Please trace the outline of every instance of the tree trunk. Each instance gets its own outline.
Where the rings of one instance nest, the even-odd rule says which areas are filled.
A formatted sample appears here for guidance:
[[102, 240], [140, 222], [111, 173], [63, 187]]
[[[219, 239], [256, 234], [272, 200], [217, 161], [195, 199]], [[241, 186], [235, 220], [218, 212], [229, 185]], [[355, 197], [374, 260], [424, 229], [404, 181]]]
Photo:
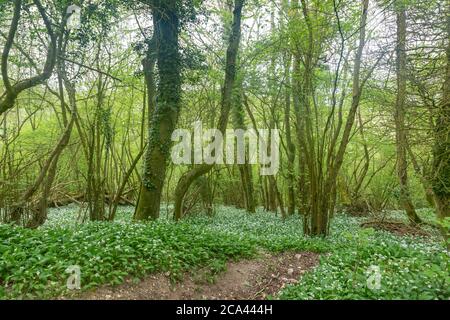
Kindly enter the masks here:
[[[232, 92], [234, 87], [236, 76], [236, 69], [237, 57], [241, 35], [241, 26], [242, 10], [245, 0], [235, 0], [235, 4], [233, 14], [233, 22], [227, 51], [226, 62], [225, 78], [222, 96], [221, 111], [218, 126], [218, 130], [224, 133], [227, 127], [229, 115], [232, 103]], [[209, 172], [213, 167], [213, 165], [202, 164], [185, 173], [180, 179], [175, 190], [175, 200], [174, 215], [176, 221], [182, 218], [182, 204], [185, 195], [192, 183], [199, 177]]]
[[31, 228], [35, 228], [40, 226], [45, 223], [47, 218], [48, 204], [48, 200], [53, 182], [56, 175], [57, 167], [61, 154], [69, 143], [74, 122], [74, 120], [72, 119], [58, 144], [55, 150], [56, 151], [54, 157], [50, 161], [51, 163], [46, 173], [46, 178], [42, 186], [42, 195], [39, 201], [38, 207], [36, 208], [31, 220], [27, 223], [27, 227]]
[[[443, 89], [443, 93], [442, 102], [439, 107], [438, 112], [438, 117], [435, 129], [435, 143], [433, 153], [434, 158], [433, 163], [434, 174], [432, 184], [438, 217], [442, 220], [447, 219], [450, 215], [450, 39], [450, 16], [448, 13], [446, 25], [447, 29], [447, 39], [448, 41], [446, 51], [447, 61], [446, 74]], [[444, 237], [448, 242], [448, 230], [443, 227], [442, 230]]]
[[411, 223], [416, 224], [421, 222], [421, 221], [416, 212], [409, 193], [408, 179], [407, 148], [407, 130], [405, 127], [405, 111], [406, 89], [407, 74], [406, 73], [406, 13], [404, 4], [400, 3], [397, 3], [397, 47], [396, 51], [397, 59], [396, 63], [397, 77], [397, 96], [395, 116], [396, 134], [397, 160], [397, 173], [399, 181], [400, 191], [400, 205], [404, 208]]
[[[256, 209], [255, 205], [254, 194], [253, 182], [251, 172], [251, 166], [248, 162], [248, 157], [246, 157], [246, 164], [238, 164], [239, 171], [245, 200], [245, 206], [247, 211], [254, 214]], [[238, 80], [233, 93], [232, 115], [234, 128], [235, 129], [247, 130], [246, 129], [244, 117], [244, 111], [242, 101], [242, 79]]]
[[[304, 161], [306, 168], [305, 172], [307, 180], [308, 198], [306, 213], [304, 224], [305, 231], [314, 236], [327, 236], [329, 229], [329, 223], [334, 211], [336, 200], [336, 183], [344, 158], [347, 147], [350, 140], [357, 111], [359, 107], [362, 91], [365, 81], [361, 81], [360, 73], [362, 62], [363, 51], [366, 41], [366, 28], [369, 0], [363, 0], [359, 32], [359, 44], [355, 56], [353, 72], [353, 88], [351, 104], [342, 134], [340, 133], [343, 113], [342, 108], [339, 109], [339, 122], [334, 131], [329, 137], [331, 141], [326, 154], [322, 153], [323, 148], [317, 138], [318, 133], [315, 132], [319, 123], [316, 115], [318, 111], [314, 99], [314, 71], [317, 65], [319, 58], [315, 48], [315, 31], [310, 15], [312, 11], [305, 0], [301, 0], [301, 9], [307, 30], [307, 49], [295, 53], [293, 87], [295, 88], [294, 105], [296, 115], [299, 144], [301, 148], [299, 161]], [[299, 74], [299, 66], [301, 60], [303, 75]], [[324, 168], [323, 163], [325, 159], [328, 167]], [[322, 133], [326, 136], [328, 128]], [[300, 110], [300, 105], [304, 106], [304, 110]], [[306, 41], [302, 37], [299, 41]], [[341, 137], [338, 144], [338, 137]]]
[[[137, 220], [157, 219], [159, 217], [161, 197], [166, 174], [167, 162], [170, 156], [171, 142], [171, 136], [176, 127], [180, 110], [181, 96], [181, 85], [179, 41], [179, 30], [178, 1], [170, 0], [153, 10], [154, 34], [156, 43], [159, 79], [158, 95], [149, 130], [148, 145], [144, 161], [144, 171], [139, 198], [134, 217]], [[149, 102], [154, 98], [149, 95]]]
[[285, 66], [285, 78], [287, 82], [287, 86], [285, 92], [285, 114], [284, 121], [285, 123], [287, 151], [288, 169], [287, 179], [288, 185], [288, 214], [291, 215], [295, 214], [296, 205], [295, 200], [295, 181], [294, 177], [295, 173], [295, 146], [292, 139], [291, 128], [291, 123], [290, 119], [291, 113], [291, 100], [290, 89], [291, 91], [290, 71], [289, 73], [291, 62], [291, 56], [287, 55]]
[[138, 163], [145, 151], [146, 146], [141, 150], [133, 161], [130, 167], [125, 174], [125, 175], [113, 199], [111, 206], [111, 208], [108, 219], [110, 221], [114, 221], [119, 203], [126, 186], [136, 167]]

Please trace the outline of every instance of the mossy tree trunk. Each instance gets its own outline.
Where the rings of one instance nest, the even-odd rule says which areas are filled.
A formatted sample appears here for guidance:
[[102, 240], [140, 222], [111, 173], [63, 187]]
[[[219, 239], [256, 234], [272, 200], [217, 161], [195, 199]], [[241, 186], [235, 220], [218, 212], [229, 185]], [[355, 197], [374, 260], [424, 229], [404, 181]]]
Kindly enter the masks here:
[[[180, 109], [181, 87], [179, 40], [180, 30], [178, 12], [178, 1], [170, 0], [163, 3], [153, 10], [154, 32], [159, 81], [157, 90], [156, 105], [151, 118], [151, 124], [149, 130], [148, 145], [144, 160], [144, 172], [137, 206], [134, 218], [140, 220], [155, 219], [159, 217], [161, 197], [166, 174], [167, 162], [170, 156], [171, 142], [171, 136], [176, 126]], [[147, 87], [151, 72], [146, 74]], [[150, 95], [149, 102], [153, 99]]]

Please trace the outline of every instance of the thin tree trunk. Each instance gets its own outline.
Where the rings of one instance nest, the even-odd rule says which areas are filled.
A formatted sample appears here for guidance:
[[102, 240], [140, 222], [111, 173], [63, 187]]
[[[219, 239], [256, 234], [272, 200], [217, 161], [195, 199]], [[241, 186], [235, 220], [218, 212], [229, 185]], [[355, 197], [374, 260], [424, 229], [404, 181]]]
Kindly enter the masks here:
[[[247, 211], [254, 214], [256, 209], [255, 205], [254, 194], [253, 182], [251, 174], [251, 166], [248, 162], [248, 157], [246, 157], [246, 164], [238, 164], [239, 171], [245, 200], [245, 206]], [[238, 129], [245, 130], [246, 128], [245, 123], [243, 106], [242, 99], [242, 79], [238, 80], [233, 93], [233, 101], [232, 110], [234, 129]]]
[[405, 127], [405, 109], [407, 72], [406, 67], [406, 11], [403, 3], [397, 3], [397, 47], [396, 51], [397, 57], [396, 65], [397, 73], [397, 96], [395, 116], [396, 134], [397, 158], [397, 175], [399, 180], [400, 190], [400, 204], [406, 212], [411, 223], [416, 224], [421, 222], [421, 221], [416, 212], [409, 193], [408, 178], [408, 169], [406, 148], [407, 140], [407, 130]]
[[287, 181], [288, 183], [288, 214], [291, 215], [295, 214], [296, 205], [295, 198], [295, 181], [294, 177], [295, 173], [295, 146], [293, 142], [291, 130], [291, 100], [290, 87], [291, 83], [290, 78], [291, 55], [287, 55], [285, 65], [285, 78], [287, 82], [287, 86], [285, 92], [285, 116], [284, 118], [286, 134], [287, 151], [288, 169]]
[[109, 221], [114, 221], [115, 217], [119, 203], [120, 200], [127, 184], [137, 165], [145, 151], [145, 147], [144, 145], [144, 149], [142, 149], [133, 161], [130, 167], [126, 173], [118, 190], [112, 202], [112, 208], [108, 218]]
[[[235, 0], [235, 4], [233, 14], [233, 21], [231, 34], [227, 51], [226, 62], [225, 78], [222, 96], [221, 111], [218, 126], [218, 130], [223, 133], [226, 131], [230, 111], [232, 103], [232, 93], [236, 77], [236, 69], [237, 57], [241, 35], [241, 28], [242, 10], [245, 0]], [[182, 218], [182, 204], [186, 193], [193, 182], [199, 177], [209, 172], [213, 167], [213, 165], [202, 164], [187, 172], [180, 178], [175, 191], [175, 199], [174, 216], [177, 221]]]

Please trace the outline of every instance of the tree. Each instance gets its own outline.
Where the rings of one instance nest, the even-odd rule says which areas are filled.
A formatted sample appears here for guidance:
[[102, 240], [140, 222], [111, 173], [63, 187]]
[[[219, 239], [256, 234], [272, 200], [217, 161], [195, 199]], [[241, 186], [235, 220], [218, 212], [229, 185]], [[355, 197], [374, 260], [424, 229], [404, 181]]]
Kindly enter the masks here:
[[[435, 142], [433, 152], [434, 159], [433, 164], [434, 173], [432, 183], [438, 216], [441, 220], [448, 219], [450, 212], [450, 16], [447, 11], [446, 29], [447, 33], [447, 39], [446, 56], [447, 62], [444, 81], [442, 99], [438, 107], [437, 118], [435, 129]], [[448, 230], [443, 228], [444, 237], [448, 240]]]
[[364, 86], [374, 69], [377, 63], [368, 71], [364, 79], [361, 79], [361, 73], [363, 53], [366, 43], [366, 34], [369, 0], [363, 0], [358, 11], [361, 11], [359, 26], [359, 42], [355, 54], [352, 78], [352, 95], [348, 112], [345, 119], [343, 110], [346, 93], [345, 89], [341, 90], [342, 96], [338, 104], [337, 97], [338, 85], [345, 85], [345, 78], [339, 82], [341, 75], [346, 73], [346, 69], [342, 69], [342, 65], [347, 63], [344, 53], [345, 38], [342, 24], [339, 14], [337, 3], [333, 0], [333, 11], [336, 17], [337, 31], [340, 36], [339, 51], [339, 61], [334, 76], [335, 80], [332, 89], [331, 104], [323, 127], [321, 117], [322, 112], [318, 107], [315, 84], [315, 77], [324, 48], [325, 42], [335, 31], [331, 29], [322, 29], [327, 15], [320, 12], [331, 9], [323, 4], [301, 0], [300, 5], [296, 5], [292, 23], [293, 34], [292, 41], [294, 61], [292, 90], [294, 110], [296, 117], [297, 139], [299, 144], [300, 180], [299, 185], [306, 190], [307, 197], [303, 198], [306, 203], [301, 203], [304, 219], [304, 233], [322, 237], [329, 233], [329, 222], [333, 215], [336, 204], [337, 181], [347, 148], [350, 141], [356, 116], [360, 103]]
[[[149, 130], [148, 145], [144, 160], [144, 171], [140, 193], [135, 214], [135, 220], [155, 219], [159, 217], [161, 197], [168, 160], [170, 156], [171, 142], [171, 136], [176, 126], [181, 106], [181, 70], [179, 46], [180, 23], [179, 18], [179, 2], [175, 0], [168, 0], [153, 8], [154, 35], [156, 44], [156, 51], [159, 79], [155, 110], [151, 117], [151, 124]], [[148, 70], [146, 74], [152, 74]]]
[[36, 6], [44, 22], [50, 41], [48, 48], [47, 56], [45, 64], [41, 73], [30, 78], [22, 80], [12, 85], [8, 73], [8, 63], [9, 55], [13, 45], [21, 16], [22, 0], [14, 0], [14, 13], [8, 35], [7, 40], [3, 49], [1, 60], [1, 70], [3, 82], [5, 89], [5, 93], [0, 98], [0, 116], [10, 109], [14, 107], [15, 102], [20, 93], [26, 90], [39, 85], [43, 83], [50, 78], [54, 68], [56, 59], [56, 51], [57, 37], [53, 29], [52, 23], [40, 1], [38, 0], [33, 0], [33, 2]]
[[397, 174], [400, 185], [400, 204], [405, 210], [411, 223], [420, 223], [421, 221], [415, 210], [409, 194], [408, 179], [408, 165], [406, 156], [407, 144], [406, 136], [407, 130], [405, 127], [405, 110], [406, 88], [406, 58], [406, 10], [403, 1], [397, 1], [397, 46], [396, 50], [397, 58], [396, 62], [397, 78], [397, 99], [395, 109], [395, 127], [397, 151]]
[[[221, 110], [217, 129], [221, 132], [225, 132], [227, 127], [228, 119], [232, 104], [232, 95], [236, 77], [236, 68], [237, 58], [241, 34], [241, 29], [242, 11], [245, 1], [246, 0], [235, 0], [234, 6], [232, 27], [226, 55], [225, 78], [222, 94]], [[183, 213], [182, 208], [183, 201], [187, 191], [195, 180], [209, 172], [213, 167], [213, 165], [206, 164], [202, 164], [185, 173], [179, 180], [175, 190], [175, 197], [174, 216], [176, 220], [181, 219]]]
[[396, 1], [397, 11], [397, 42], [396, 53], [397, 91], [397, 96], [395, 112], [396, 138], [397, 154], [397, 171], [400, 187], [400, 205], [404, 208], [411, 223], [417, 224], [421, 221], [416, 212], [413, 204], [409, 195], [408, 178], [407, 147], [407, 130], [405, 126], [405, 106], [407, 79], [407, 74], [406, 65], [407, 61], [406, 50], [406, 11], [404, 1]]

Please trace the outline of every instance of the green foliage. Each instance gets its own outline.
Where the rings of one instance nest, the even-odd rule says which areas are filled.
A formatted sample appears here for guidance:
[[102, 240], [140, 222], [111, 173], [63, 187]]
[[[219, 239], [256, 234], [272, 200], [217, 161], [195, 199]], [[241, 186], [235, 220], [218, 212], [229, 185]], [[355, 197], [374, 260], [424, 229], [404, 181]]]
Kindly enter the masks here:
[[10, 6], [10, 2], [6, 0], [0, 0], [0, 18], [4, 17], [5, 13], [7, 8], [9, 4]]
[[[283, 299], [445, 299], [449, 297], [448, 284], [448, 255], [438, 238], [427, 239], [408, 237], [398, 237], [385, 232], [359, 228], [362, 219], [339, 215], [334, 219], [330, 237], [326, 239], [305, 237], [302, 233], [302, 220], [297, 216], [293, 216], [284, 221], [278, 216], [262, 211], [250, 216], [245, 211], [227, 207], [219, 207], [215, 217], [196, 216], [179, 223], [168, 221], [162, 207], [162, 218], [157, 221], [140, 224], [131, 223], [132, 208], [120, 208], [115, 223], [101, 222], [78, 224], [76, 220], [76, 207], [50, 211], [48, 222], [37, 231], [0, 224], [0, 298], [35, 298], [51, 297], [66, 293], [67, 267], [77, 264], [81, 269], [81, 284], [84, 291], [106, 283], [119, 284], [128, 276], [137, 279], [150, 273], [161, 272], [169, 273], [173, 280], [180, 279], [183, 272], [207, 267], [212, 280], [214, 275], [225, 270], [225, 264], [228, 260], [254, 257], [260, 249], [274, 252], [291, 251], [311, 251], [323, 253], [320, 265], [306, 274], [298, 285], [287, 287], [279, 296]], [[366, 288], [366, 272], [370, 265], [380, 266], [382, 274], [381, 289], [376, 292]]]
[[279, 216], [274, 216], [270, 213], [258, 210], [256, 214], [249, 214], [243, 210], [226, 207], [220, 207], [215, 217], [197, 217], [189, 220], [191, 224], [197, 225], [199, 227], [221, 235], [238, 237], [250, 242], [255, 246], [263, 248], [273, 252], [281, 252], [289, 250], [306, 251], [325, 252], [331, 249], [328, 242], [320, 238], [310, 238], [304, 237], [302, 230], [302, 220], [297, 216], [288, 217], [285, 221]]
[[[335, 228], [331, 241], [335, 244], [331, 255], [322, 256], [319, 266], [311, 272], [307, 273], [297, 285], [287, 287], [280, 296], [281, 299], [405, 299], [446, 299], [450, 297], [449, 283], [450, 279], [448, 271], [449, 261], [448, 253], [439, 241], [433, 241], [412, 237], [398, 237], [386, 232], [375, 231], [371, 229], [360, 229], [356, 223], [357, 219], [346, 218], [345, 227], [350, 229]], [[367, 272], [370, 266], [379, 266], [381, 273], [381, 286], [379, 290], [373, 290], [367, 287], [368, 276]]]
[[94, 3], [89, 3], [82, 8], [81, 21], [81, 28], [77, 33], [76, 37], [79, 41], [81, 46], [85, 46], [90, 42], [98, 41], [105, 37], [111, 29], [114, 24], [118, 22], [119, 10], [119, 0], [112, 0], [114, 1], [109, 1]]
[[81, 267], [82, 289], [88, 289], [104, 283], [119, 284], [128, 275], [138, 277], [155, 272], [170, 272], [172, 279], [178, 278], [182, 272], [200, 266], [211, 265], [214, 270], [222, 268], [227, 260], [251, 256], [255, 251], [250, 241], [243, 241], [234, 235], [225, 235], [218, 237], [216, 233], [183, 223], [170, 223], [165, 221], [144, 224], [99, 222], [63, 228], [59, 227], [31, 230], [5, 225], [0, 225], [0, 277], [3, 288], [0, 298], [28, 298], [53, 296], [64, 292], [67, 276], [65, 269], [75, 264]]

